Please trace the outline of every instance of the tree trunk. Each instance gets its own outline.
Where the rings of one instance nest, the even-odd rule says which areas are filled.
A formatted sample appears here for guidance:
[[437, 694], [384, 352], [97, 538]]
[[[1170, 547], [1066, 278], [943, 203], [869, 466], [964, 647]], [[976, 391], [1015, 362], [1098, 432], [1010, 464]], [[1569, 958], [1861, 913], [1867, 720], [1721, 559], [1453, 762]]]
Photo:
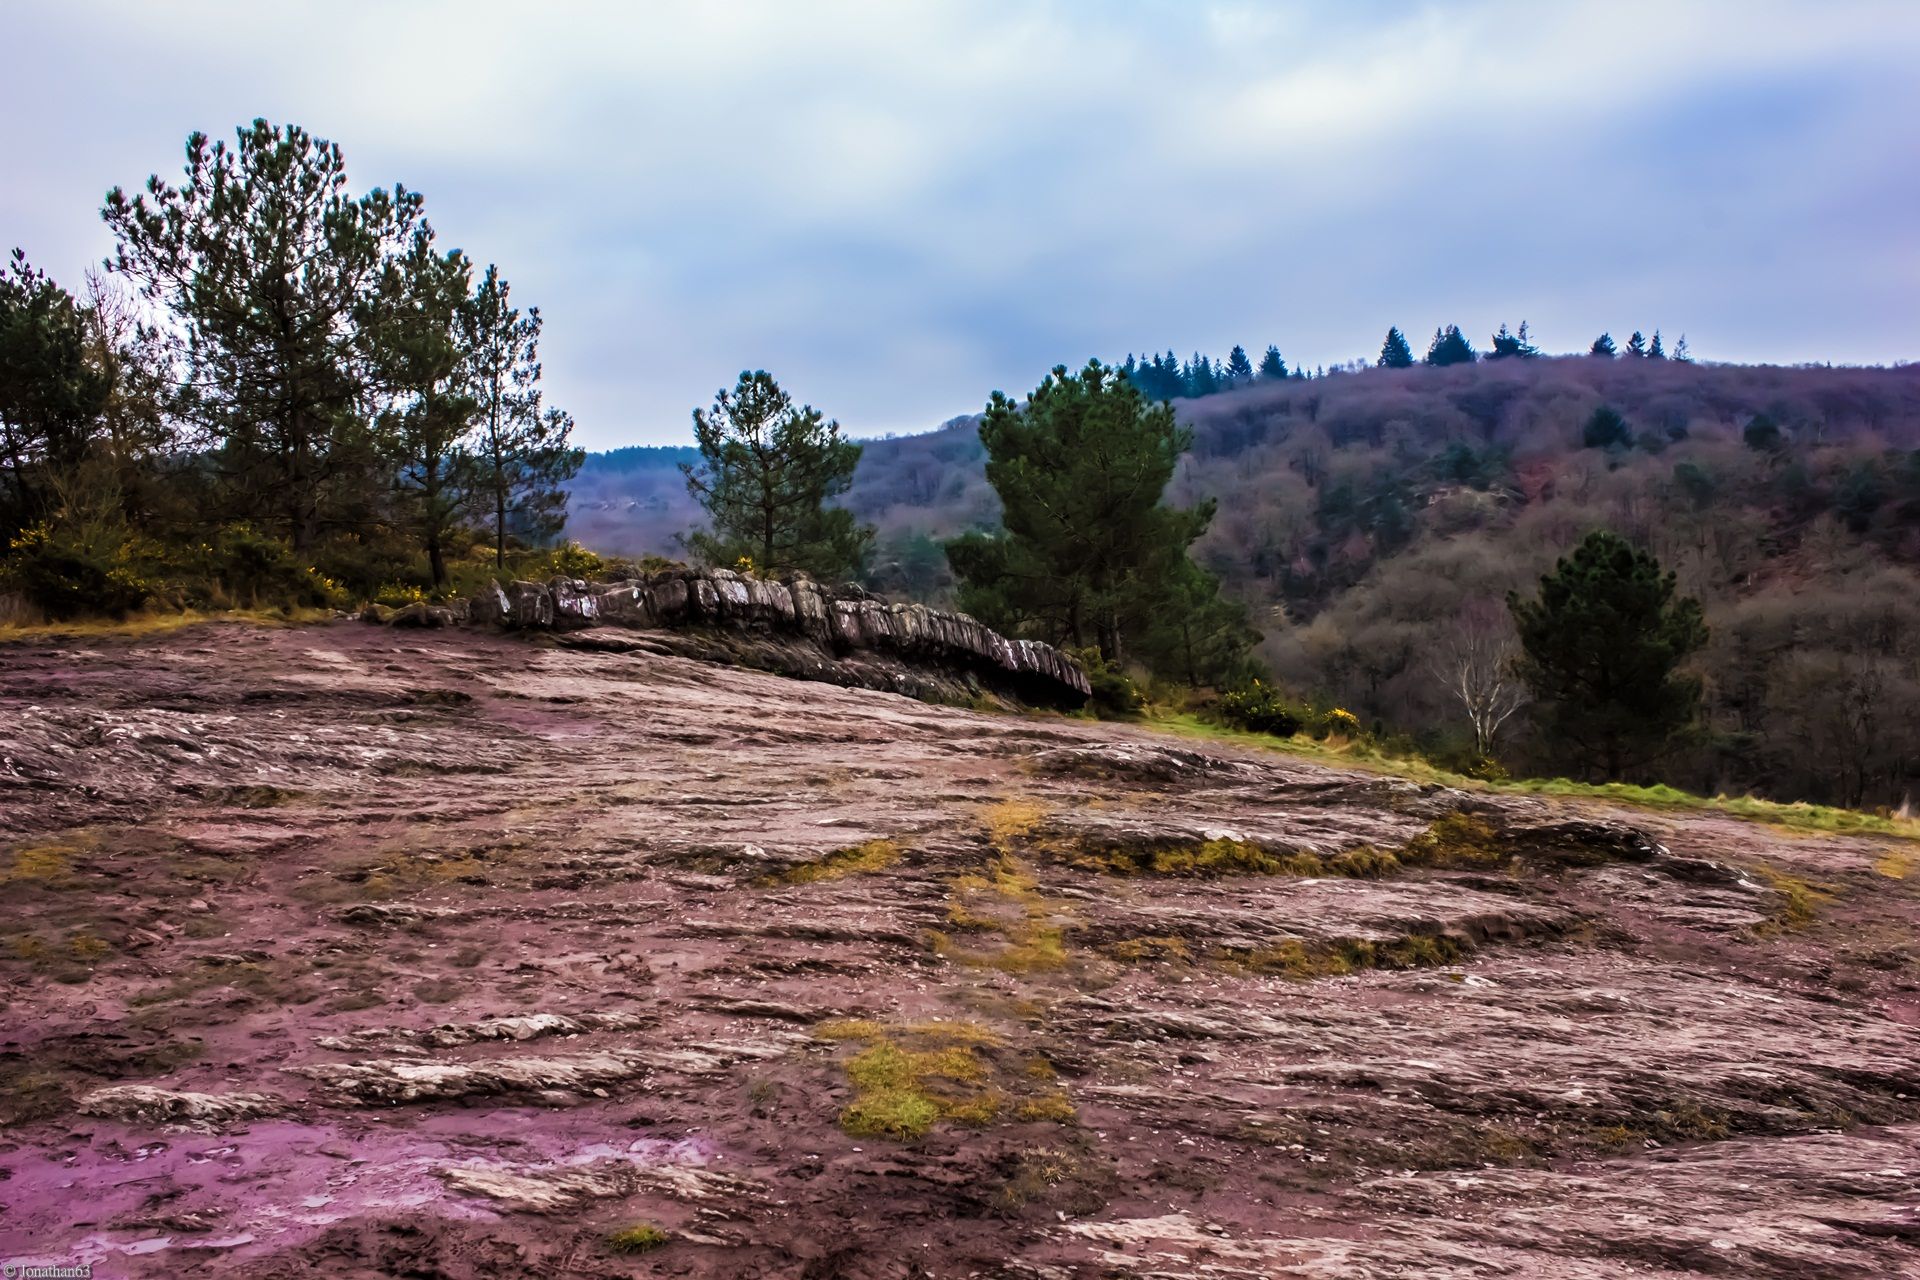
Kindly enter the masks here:
[[496, 569], [504, 568], [504, 549], [506, 533], [507, 497], [504, 485], [495, 485], [496, 511]]

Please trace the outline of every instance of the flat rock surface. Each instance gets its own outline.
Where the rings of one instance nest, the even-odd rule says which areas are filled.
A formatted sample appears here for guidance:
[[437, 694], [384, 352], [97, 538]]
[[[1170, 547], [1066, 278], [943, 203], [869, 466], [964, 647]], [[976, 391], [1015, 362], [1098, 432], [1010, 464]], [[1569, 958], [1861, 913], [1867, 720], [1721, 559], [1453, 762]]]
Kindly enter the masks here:
[[[455, 629], [404, 632], [345, 624], [293, 630], [212, 624], [164, 636], [0, 646], [0, 1257], [122, 1276], [723, 1277], [1879, 1277], [1920, 1274], [1920, 849], [1899, 841], [1805, 835], [1723, 817], [1459, 792], [1313, 765], [1287, 755], [1057, 716], [976, 713], [645, 651], [597, 651]], [[666, 1243], [622, 1254], [613, 1235], [645, 1223]]]

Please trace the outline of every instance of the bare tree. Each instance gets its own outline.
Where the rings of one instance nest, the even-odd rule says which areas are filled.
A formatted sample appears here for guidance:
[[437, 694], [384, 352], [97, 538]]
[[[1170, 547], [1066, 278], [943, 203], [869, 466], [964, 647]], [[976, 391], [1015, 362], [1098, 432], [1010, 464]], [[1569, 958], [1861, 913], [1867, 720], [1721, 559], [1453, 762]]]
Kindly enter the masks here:
[[1454, 700], [1463, 706], [1474, 736], [1476, 754], [1488, 756], [1503, 724], [1529, 699], [1526, 687], [1515, 673], [1514, 664], [1518, 654], [1517, 637], [1504, 607], [1483, 597], [1465, 603], [1428, 660], [1428, 670]]

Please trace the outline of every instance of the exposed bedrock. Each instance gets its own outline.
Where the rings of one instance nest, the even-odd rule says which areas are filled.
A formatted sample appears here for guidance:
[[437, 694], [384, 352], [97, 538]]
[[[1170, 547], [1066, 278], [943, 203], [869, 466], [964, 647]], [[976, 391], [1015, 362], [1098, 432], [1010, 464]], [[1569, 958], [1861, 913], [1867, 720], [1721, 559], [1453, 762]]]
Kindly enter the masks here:
[[519, 630], [595, 633], [575, 640], [584, 647], [625, 648], [619, 639], [598, 634], [604, 629], [700, 632], [716, 640], [697, 656], [724, 658], [803, 677], [929, 696], [966, 696], [987, 689], [1039, 704], [1078, 706], [1089, 696], [1090, 684], [1078, 663], [1049, 644], [1006, 638], [965, 614], [885, 601], [852, 586], [834, 590], [799, 573], [780, 580], [761, 580], [722, 569], [675, 569], [610, 584], [558, 577], [544, 584], [520, 581], [483, 590], [467, 607], [471, 621]]

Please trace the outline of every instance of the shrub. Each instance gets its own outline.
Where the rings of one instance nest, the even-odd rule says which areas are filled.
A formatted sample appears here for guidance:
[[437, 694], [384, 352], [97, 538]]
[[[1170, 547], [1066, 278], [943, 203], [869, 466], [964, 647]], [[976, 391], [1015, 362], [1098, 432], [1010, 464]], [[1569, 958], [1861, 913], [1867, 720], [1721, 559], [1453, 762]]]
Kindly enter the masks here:
[[1365, 735], [1357, 715], [1345, 709], [1337, 707], [1325, 713], [1320, 722], [1320, 736], [1329, 738], [1336, 737], [1348, 739], [1357, 739]]
[[221, 527], [211, 543], [202, 545], [197, 556], [189, 558], [188, 570], [198, 570], [202, 580], [218, 586], [228, 601], [248, 605], [294, 605], [314, 607], [337, 607], [347, 602], [347, 591], [312, 564], [302, 564], [286, 541], [241, 522]]
[[1245, 689], [1224, 694], [1215, 705], [1216, 714], [1232, 726], [1254, 732], [1266, 733], [1279, 737], [1290, 737], [1299, 732], [1306, 722], [1298, 708], [1286, 699], [1276, 687], [1255, 680]]
[[1100, 718], [1129, 718], [1139, 715], [1147, 705], [1145, 694], [1137, 683], [1116, 665], [1108, 662], [1097, 648], [1090, 647], [1073, 651], [1087, 674], [1091, 688], [1090, 707]]
[[11, 541], [5, 561], [0, 563], [0, 581], [23, 594], [30, 603], [54, 619], [66, 619], [88, 613], [120, 617], [144, 604], [154, 587], [135, 562], [135, 550], [128, 538], [57, 527], [47, 522], [25, 529]]
[[546, 557], [552, 575], [570, 578], [590, 579], [599, 575], [607, 564], [601, 556], [575, 542], [569, 541], [551, 550]]

